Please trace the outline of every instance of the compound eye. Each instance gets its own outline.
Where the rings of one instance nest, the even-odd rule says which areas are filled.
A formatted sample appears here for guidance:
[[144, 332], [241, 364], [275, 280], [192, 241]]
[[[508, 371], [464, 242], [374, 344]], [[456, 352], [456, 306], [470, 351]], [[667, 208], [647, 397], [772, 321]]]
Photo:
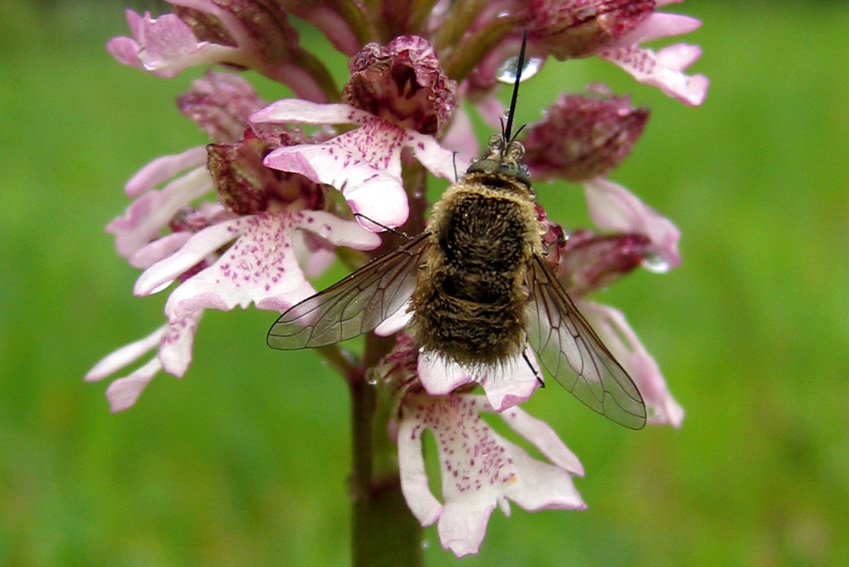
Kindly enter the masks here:
[[472, 163], [466, 171], [467, 175], [473, 173], [493, 173], [499, 170], [499, 163], [490, 159], [481, 159]]
[[520, 164], [516, 175], [516, 179], [530, 187], [531, 185], [531, 179], [530, 172], [527, 166], [523, 164]]
[[503, 174], [511, 178], [516, 178], [519, 172], [517, 165], [512, 163], [502, 163], [499, 168], [499, 173]]

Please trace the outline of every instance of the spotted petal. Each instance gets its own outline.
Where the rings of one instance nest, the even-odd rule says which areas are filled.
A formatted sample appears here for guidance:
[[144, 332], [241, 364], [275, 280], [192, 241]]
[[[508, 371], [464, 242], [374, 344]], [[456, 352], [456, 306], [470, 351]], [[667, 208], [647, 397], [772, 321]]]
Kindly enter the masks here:
[[542, 376], [536, 358], [532, 350], [528, 349], [525, 354], [528, 361], [533, 361], [533, 367], [529, 367], [528, 363], [522, 355], [518, 355], [497, 366], [476, 368], [463, 366], [445, 358], [434, 352], [422, 352], [418, 358], [418, 372], [421, 383], [430, 395], [445, 395], [464, 385], [479, 383], [483, 387], [489, 404], [498, 411], [517, 405], [527, 400], [539, 385], [537, 376]]
[[[402, 403], [402, 415], [397, 434], [402, 491], [414, 515], [424, 526], [437, 522], [439, 538], [443, 546], [459, 557], [478, 552], [484, 537], [489, 516], [497, 505], [509, 516], [509, 499], [530, 511], [546, 509], [585, 509], [584, 504], [572, 481], [572, 476], [584, 474], [579, 461], [546, 424], [529, 416], [519, 408], [512, 408], [502, 415], [509, 426], [540, 450], [550, 462], [532, 459], [525, 450], [496, 434], [480, 417], [479, 413], [493, 411], [482, 396], [454, 395], [438, 397], [411, 394]], [[430, 491], [422, 457], [422, 434], [426, 428], [432, 431], [436, 441], [441, 471], [443, 503], [439, 503]]]
[[328, 213], [320, 211], [284, 212], [243, 217], [205, 229], [186, 243], [184, 252], [156, 264], [143, 273], [137, 284], [137, 292], [153, 290], [169, 281], [202, 258], [224, 239], [237, 240], [210, 266], [187, 280], [171, 293], [164, 311], [170, 322], [178, 321], [194, 311], [205, 309], [231, 310], [236, 306], [246, 307], [253, 302], [257, 308], [281, 311], [313, 293], [314, 289], [305, 278], [291, 247], [291, 232], [298, 228], [314, 232], [331, 243], [361, 249], [371, 249], [381, 242], [378, 236], [359, 227], [351, 221], [344, 221]]
[[403, 149], [409, 149], [426, 168], [436, 175], [453, 180], [454, 174], [453, 153], [439, 145], [433, 137], [400, 127], [366, 112], [345, 104], [318, 104], [300, 100], [282, 100], [252, 115], [251, 120], [257, 123], [271, 122], [313, 124], [357, 124], [361, 126], [320, 144], [308, 144], [284, 147], [271, 152], [265, 159], [265, 165], [272, 168], [301, 174], [315, 182], [331, 185], [341, 190], [352, 210], [384, 226], [396, 227], [406, 221], [409, 212], [401, 174], [401, 154]]

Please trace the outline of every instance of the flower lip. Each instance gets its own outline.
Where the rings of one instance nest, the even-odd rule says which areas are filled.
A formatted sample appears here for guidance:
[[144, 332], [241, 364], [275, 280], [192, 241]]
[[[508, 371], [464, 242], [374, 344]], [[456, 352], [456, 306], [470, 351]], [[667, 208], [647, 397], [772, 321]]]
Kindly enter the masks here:
[[[586, 508], [572, 481], [573, 475], [583, 475], [583, 468], [575, 455], [566, 447], [549, 426], [516, 408], [500, 413], [501, 417], [509, 427], [539, 449], [547, 461], [532, 459], [523, 448], [508, 441], [493, 431], [479, 414], [494, 411], [483, 397], [465, 394], [433, 397], [421, 394], [410, 394], [402, 402], [397, 433], [402, 492], [412, 512], [423, 525], [436, 524], [442, 546], [460, 557], [479, 551], [491, 512], [498, 506], [508, 516], [510, 499], [526, 510], [559, 509], [581, 510]], [[436, 441], [441, 471], [443, 504], [439, 502], [430, 491], [422, 453], [422, 435], [425, 429], [431, 429]]]
[[433, 137], [402, 127], [347, 104], [319, 104], [301, 100], [288, 99], [279, 101], [253, 114], [250, 118], [254, 124], [354, 124], [359, 126], [322, 143], [278, 148], [266, 156], [264, 163], [269, 167], [302, 175], [317, 183], [323, 183], [341, 190], [352, 211], [363, 214], [376, 224], [391, 227], [399, 226], [405, 222], [409, 211], [407, 198], [401, 177], [402, 150], [411, 151], [422, 165], [437, 176], [450, 179], [454, 177], [454, 154], [440, 145]]

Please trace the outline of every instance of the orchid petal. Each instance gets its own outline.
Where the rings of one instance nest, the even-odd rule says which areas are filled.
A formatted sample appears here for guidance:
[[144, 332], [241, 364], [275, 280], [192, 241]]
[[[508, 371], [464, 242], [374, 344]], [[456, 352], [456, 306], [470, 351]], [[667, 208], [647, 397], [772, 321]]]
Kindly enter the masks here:
[[[353, 212], [363, 214], [371, 220], [385, 226], [396, 227], [406, 221], [408, 213], [407, 195], [404, 191], [400, 168], [401, 146], [399, 136], [404, 131], [393, 127], [394, 132], [384, 132], [379, 141], [369, 132], [374, 130], [363, 127], [337, 137], [323, 144], [291, 146], [274, 150], [264, 160], [265, 165], [272, 168], [301, 174], [315, 182], [327, 184], [341, 189]], [[369, 147], [370, 154], [361, 154], [363, 145]]]
[[[479, 152], [478, 147], [478, 142], [470, 119], [467, 112], [460, 108], [454, 115], [452, 120], [441, 142], [444, 147], [457, 152], [458, 159], [459, 157], [467, 168], [471, 159], [477, 156]], [[466, 170], [461, 165], [457, 165], [457, 171], [461, 173]]]
[[689, 33], [701, 27], [701, 20], [684, 15], [659, 12], [654, 12], [635, 28], [618, 39], [614, 47], [623, 47], [640, 42], [651, 41], [658, 39]]
[[277, 214], [265, 214], [240, 218], [213, 228], [232, 231], [232, 236], [239, 236], [238, 240], [212, 265], [185, 281], [171, 293], [165, 308], [166, 315], [171, 322], [178, 321], [194, 311], [205, 309], [231, 310], [238, 305], [244, 308], [252, 302], [260, 309], [282, 310], [313, 293], [314, 289], [305, 279], [291, 250], [289, 235], [301, 218], [285, 211]]
[[184, 246], [189, 239], [193, 236], [192, 233], [183, 231], [170, 234], [149, 243], [130, 256], [128, 259], [129, 264], [134, 267], [144, 269], [148, 268], [154, 264], [172, 255]]
[[382, 241], [379, 235], [364, 229], [357, 223], [343, 220], [329, 212], [309, 210], [310, 211], [301, 211], [298, 226], [319, 236], [335, 246], [343, 246], [359, 250], [371, 250], [379, 246]]
[[140, 196], [126, 211], [124, 215], [115, 219], [107, 225], [106, 230], [116, 236], [116, 247], [120, 256], [129, 257], [151, 241], [156, 239], [162, 229], [183, 206], [209, 192], [212, 188], [212, 180], [206, 168], [197, 168], [170, 183], [160, 191], [150, 191]]
[[143, 355], [156, 347], [160, 342], [166, 330], [166, 326], [163, 326], [144, 338], [124, 346], [111, 353], [99, 361], [85, 376], [85, 381], [98, 381], [114, 373], [139, 359]]
[[370, 248], [379, 244], [380, 237], [358, 227], [354, 221], [345, 221], [322, 211], [283, 212], [243, 217], [205, 229], [188, 242], [186, 246], [193, 245], [193, 240], [210, 231], [207, 243], [199, 242], [197, 246], [173, 259], [162, 261], [172, 263], [154, 271], [155, 266], [149, 269], [150, 275], [136, 284], [143, 291], [159, 285], [197, 259], [207, 249], [238, 237], [232, 246], [213, 264], [185, 281], [171, 293], [165, 308], [166, 317], [173, 323], [195, 311], [209, 308], [228, 311], [237, 306], [246, 307], [253, 302], [258, 309], [282, 311], [313, 293], [314, 289], [306, 280], [291, 246], [291, 232], [298, 228], [314, 231], [331, 243], [359, 248]]
[[680, 232], [673, 223], [643, 202], [620, 185], [603, 178], [596, 178], [584, 183], [590, 216], [595, 224], [605, 230], [627, 233], [643, 234], [649, 238], [670, 269], [680, 265], [681, 258], [677, 248]]
[[[438, 518], [438, 532], [442, 545], [460, 557], [478, 552], [491, 514], [497, 505], [505, 514], [509, 514], [508, 498], [528, 510], [553, 509], [581, 509], [585, 506], [573, 484], [571, 470], [530, 458], [525, 450], [498, 435], [480, 418], [479, 413], [494, 411], [482, 396], [462, 395], [432, 397], [425, 395], [408, 395], [402, 403], [400, 424], [397, 436], [403, 493], [415, 515], [425, 526]], [[582, 470], [580, 464], [562, 443], [557, 444], [551, 438], [552, 432], [516, 407], [508, 411], [512, 425], [517, 431], [543, 434], [544, 438], [539, 444], [571, 468]], [[425, 429], [431, 429], [437, 444], [442, 480], [443, 503], [441, 507], [429, 490], [422, 458], [421, 435]]]
[[518, 355], [489, 369], [481, 381], [488, 403], [498, 412], [526, 401], [539, 386], [540, 382], [538, 378], [542, 373], [538, 365], [534, 352], [528, 347], [524, 356]]
[[175, 76], [184, 69], [191, 66], [215, 63], [220, 61], [239, 62], [239, 49], [203, 41], [198, 41], [191, 28], [175, 14], [165, 14], [152, 20], [147, 12], [141, 22], [138, 58], [144, 68], [159, 77], [168, 78]]
[[125, 187], [126, 194], [131, 197], [137, 197], [156, 186], [172, 178], [181, 172], [190, 168], [206, 164], [207, 156], [206, 147], [195, 147], [179, 154], [163, 156], [152, 161], [139, 170], [127, 183]]
[[145, 296], [160, 291], [171, 282], [205, 259], [210, 254], [222, 246], [238, 237], [240, 228], [243, 223], [242, 218], [238, 218], [208, 227], [191, 236], [179, 250], [170, 256], [159, 261], [143, 272], [135, 284], [134, 293], [139, 296]]
[[113, 413], [125, 410], [132, 406], [137, 400], [146, 386], [162, 368], [160, 361], [156, 358], [152, 359], [142, 367], [126, 377], [116, 380], [107, 388], [106, 393], [107, 398], [110, 404], [110, 408]]
[[340, 135], [321, 144], [307, 144], [278, 148], [265, 157], [265, 165], [272, 168], [300, 174], [315, 182], [331, 185], [341, 190], [352, 210], [379, 225], [395, 227], [406, 221], [408, 213], [407, 198], [401, 177], [401, 150], [407, 147], [430, 172], [445, 178], [454, 179], [454, 154], [442, 147], [433, 137], [400, 127], [366, 112], [344, 104], [319, 104], [296, 100], [282, 100], [251, 115], [251, 121], [258, 123], [272, 122], [318, 124], [359, 124], [360, 127]]
[[374, 119], [374, 115], [347, 104], [340, 103], [330, 104], [323, 104], [297, 99], [284, 99], [271, 104], [260, 110], [250, 115], [249, 120], [254, 123], [293, 123], [319, 125], [336, 124], [362, 124], [369, 120]]
[[435, 396], [448, 394], [458, 387], [473, 382], [474, 378], [470, 370], [433, 352], [420, 352], [418, 359], [418, 374], [422, 385], [429, 394]]
[[584, 469], [578, 458], [559, 438], [552, 428], [544, 422], [531, 416], [517, 408], [511, 408], [499, 415], [511, 429], [526, 439], [539, 449], [541, 453], [555, 465], [577, 476], [584, 477]]
[[[606, 49], [600, 52], [600, 56], [614, 63], [630, 74], [638, 81], [645, 84], [658, 87], [666, 94], [692, 106], [700, 106], [706, 97], [709, 80], [703, 75], [686, 76], [680, 67], [682, 60], [671, 55], [680, 53], [680, 48], [676, 48], [669, 51], [663, 50], [659, 53], [639, 47], [636, 43], [629, 46]], [[686, 60], [692, 62], [692, 56], [688, 54]]]
[[106, 46], [107, 52], [111, 54], [119, 63], [129, 66], [135, 67], [139, 69], [144, 69], [138, 59], [138, 54], [140, 47], [136, 41], [128, 37], [115, 37], [108, 41]]
[[203, 312], [198, 311], [177, 322], [168, 324], [159, 348], [158, 357], [165, 371], [179, 378], [183, 376], [191, 362], [194, 337]]
[[608, 306], [586, 301], [580, 301], [580, 308], [616, 359], [621, 363], [634, 381], [649, 411], [648, 423], [667, 424], [679, 429], [684, 417], [684, 410], [672, 397], [668, 390], [664, 379], [655, 361], [642, 344], [621, 311]]
[[435, 352], [421, 352], [418, 358], [418, 372], [420, 381], [427, 392], [431, 395], [445, 395], [466, 384], [480, 383], [484, 389], [488, 401], [498, 412], [527, 400], [539, 385], [537, 377], [541, 375], [532, 350], [527, 350], [528, 360], [533, 361], [533, 368], [529, 367], [522, 355], [514, 356], [501, 364], [477, 368], [463, 365], [446, 358]]
[[430, 491], [426, 474], [421, 435], [424, 430], [421, 424], [411, 420], [403, 420], [400, 424], [397, 432], [398, 448], [398, 457], [400, 468], [400, 477], [402, 492], [411, 511], [422, 526], [428, 526], [434, 523], [442, 513], [442, 506]]
[[379, 336], [389, 336], [398, 332], [405, 328], [412, 319], [413, 314], [409, 309], [410, 301], [407, 301], [393, 314], [381, 323], [374, 329], [374, 333]]
[[524, 509], [530, 511], [537, 511], [547, 509], [561, 509], [584, 510], [586, 506], [573, 483], [571, 471], [564, 468], [533, 459], [521, 448], [503, 439], [502, 442], [512, 456], [515, 467], [522, 482], [517, 483], [506, 490], [506, 496]]

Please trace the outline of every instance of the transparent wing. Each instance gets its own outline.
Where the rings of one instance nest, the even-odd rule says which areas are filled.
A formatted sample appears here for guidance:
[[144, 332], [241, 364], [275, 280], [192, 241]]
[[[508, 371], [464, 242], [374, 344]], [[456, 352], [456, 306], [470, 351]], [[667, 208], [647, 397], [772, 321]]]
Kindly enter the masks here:
[[555, 379], [584, 404], [613, 421], [632, 429], [640, 429], [646, 424], [646, 410], [642, 397], [631, 379], [602, 342], [540, 257], [534, 256], [528, 275], [528, 283], [530, 292], [528, 338], [530, 346], [536, 351], [543, 365]]
[[267, 344], [275, 349], [288, 350], [322, 346], [349, 339], [373, 329], [403, 306], [415, 290], [417, 283], [417, 271], [429, 242], [426, 233], [372, 261], [343, 280], [297, 304], [282, 314], [270, 330], [267, 337]]

